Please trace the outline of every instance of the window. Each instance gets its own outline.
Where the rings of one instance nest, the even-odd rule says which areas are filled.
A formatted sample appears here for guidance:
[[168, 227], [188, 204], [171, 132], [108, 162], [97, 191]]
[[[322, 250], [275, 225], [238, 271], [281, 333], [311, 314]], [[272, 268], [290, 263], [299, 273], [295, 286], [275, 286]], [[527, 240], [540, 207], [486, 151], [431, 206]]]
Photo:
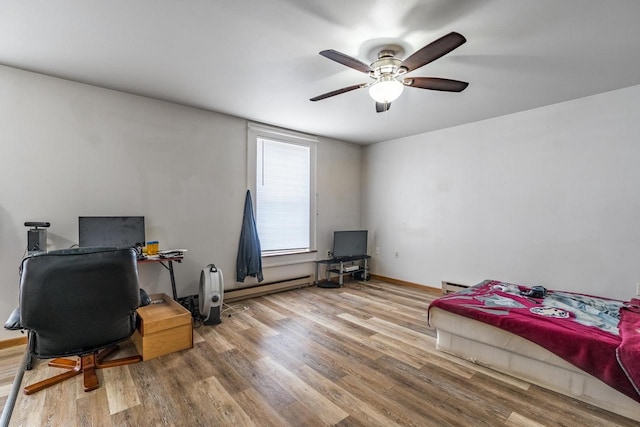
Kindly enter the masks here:
[[248, 134], [248, 184], [254, 196], [256, 222], [263, 255], [288, 254], [315, 250], [315, 187], [316, 139], [306, 135], [258, 125], [250, 124]]

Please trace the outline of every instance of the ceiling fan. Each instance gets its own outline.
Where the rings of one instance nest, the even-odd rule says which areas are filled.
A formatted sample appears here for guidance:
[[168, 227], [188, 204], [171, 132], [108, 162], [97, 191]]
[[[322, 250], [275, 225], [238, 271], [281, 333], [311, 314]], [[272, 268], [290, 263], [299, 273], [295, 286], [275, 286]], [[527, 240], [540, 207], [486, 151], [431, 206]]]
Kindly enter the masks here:
[[419, 49], [403, 61], [395, 57], [396, 52], [392, 47], [381, 50], [378, 55], [378, 59], [369, 65], [357, 59], [332, 49], [321, 51], [320, 55], [368, 75], [374, 81], [350, 86], [328, 92], [310, 99], [312, 101], [317, 101], [357, 89], [368, 87], [370, 95], [376, 102], [376, 109], [377, 113], [389, 110], [391, 103], [400, 96], [405, 86], [424, 89], [454, 92], [460, 92], [468, 86], [467, 82], [442, 78], [424, 77], [410, 77], [402, 78], [402, 76], [443, 56], [457, 48], [466, 42], [466, 38], [457, 32], [452, 32]]

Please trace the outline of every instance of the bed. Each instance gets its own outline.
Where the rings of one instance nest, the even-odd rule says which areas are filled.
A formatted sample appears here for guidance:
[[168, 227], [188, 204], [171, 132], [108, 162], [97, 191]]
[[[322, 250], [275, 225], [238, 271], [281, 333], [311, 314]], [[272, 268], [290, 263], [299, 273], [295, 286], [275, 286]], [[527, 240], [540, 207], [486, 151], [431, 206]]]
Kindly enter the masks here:
[[531, 295], [531, 288], [493, 280], [486, 280], [481, 283], [459, 292], [444, 296], [432, 302], [429, 308], [429, 325], [437, 330], [437, 349], [572, 397], [606, 410], [640, 421], [640, 302], [637, 298], [627, 302], [562, 291], [548, 291], [545, 296], [538, 298]]

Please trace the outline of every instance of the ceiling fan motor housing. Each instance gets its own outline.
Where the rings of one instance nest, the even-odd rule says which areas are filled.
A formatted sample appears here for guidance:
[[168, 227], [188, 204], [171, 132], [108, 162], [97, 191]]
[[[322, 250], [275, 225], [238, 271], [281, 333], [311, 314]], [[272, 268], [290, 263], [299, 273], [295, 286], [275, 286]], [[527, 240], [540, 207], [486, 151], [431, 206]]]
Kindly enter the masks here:
[[406, 73], [406, 68], [401, 67], [402, 61], [394, 57], [395, 52], [391, 50], [382, 50], [378, 55], [378, 59], [371, 64], [372, 71], [369, 76], [375, 79], [385, 75], [398, 76]]

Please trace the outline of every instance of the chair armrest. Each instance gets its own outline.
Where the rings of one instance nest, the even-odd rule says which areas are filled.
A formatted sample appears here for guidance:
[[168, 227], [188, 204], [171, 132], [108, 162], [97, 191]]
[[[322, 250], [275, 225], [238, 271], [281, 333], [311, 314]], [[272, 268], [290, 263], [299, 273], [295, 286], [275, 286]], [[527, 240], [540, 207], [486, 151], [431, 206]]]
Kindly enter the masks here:
[[20, 323], [20, 307], [19, 307], [15, 309], [14, 309], [4, 325], [4, 328], [10, 330], [19, 330], [23, 329], [23, 328]]

